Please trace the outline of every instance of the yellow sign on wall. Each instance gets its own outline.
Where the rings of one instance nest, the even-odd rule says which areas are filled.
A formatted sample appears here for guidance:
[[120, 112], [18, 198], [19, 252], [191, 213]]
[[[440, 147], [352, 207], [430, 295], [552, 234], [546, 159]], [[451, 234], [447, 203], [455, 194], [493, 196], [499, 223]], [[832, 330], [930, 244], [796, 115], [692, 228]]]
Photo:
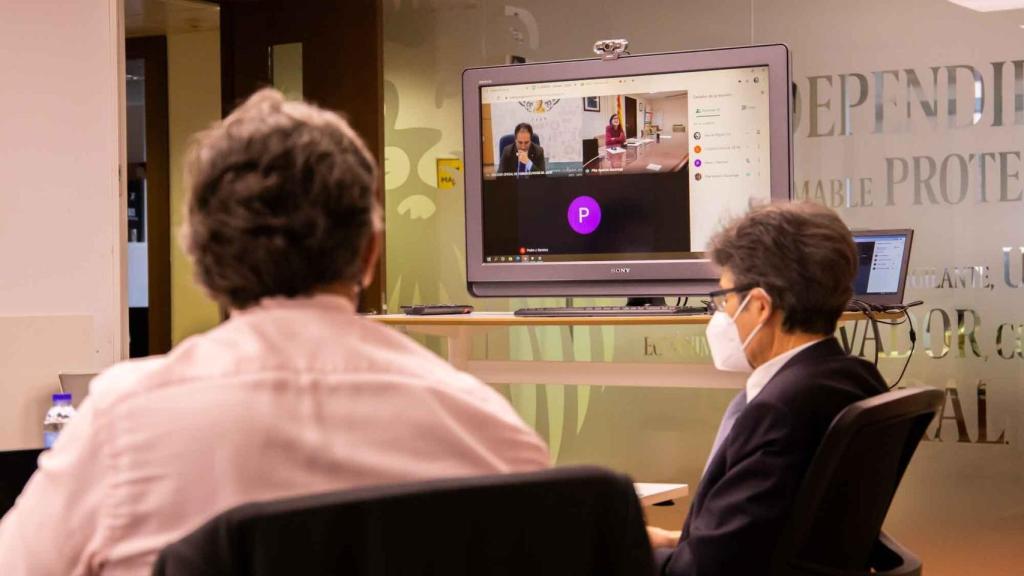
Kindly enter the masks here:
[[456, 188], [457, 183], [462, 174], [463, 165], [461, 159], [451, 158], [440, 158], [436, 160], [437, 176], [437, 189], [452, 189]]

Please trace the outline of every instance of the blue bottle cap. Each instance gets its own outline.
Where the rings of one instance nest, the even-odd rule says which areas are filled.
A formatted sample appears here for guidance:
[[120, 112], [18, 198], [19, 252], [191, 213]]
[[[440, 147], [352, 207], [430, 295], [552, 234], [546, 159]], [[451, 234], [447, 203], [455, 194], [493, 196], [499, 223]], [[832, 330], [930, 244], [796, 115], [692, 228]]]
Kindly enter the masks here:
[[72, 393], [57, 393], [52, 395], [52, 401], [55, 402], [63, 401], [72, 402]]

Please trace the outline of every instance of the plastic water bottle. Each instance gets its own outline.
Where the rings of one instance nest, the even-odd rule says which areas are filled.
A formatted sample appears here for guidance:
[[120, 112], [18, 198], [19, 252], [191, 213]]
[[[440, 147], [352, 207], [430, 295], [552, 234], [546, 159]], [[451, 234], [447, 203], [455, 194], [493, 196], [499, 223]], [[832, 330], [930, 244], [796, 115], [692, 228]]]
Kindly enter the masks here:
[[44, 421], [44, 447], [48, 449], [52, 447], [63, 428], [75, 415], [75, 410], [72, 404], [72, 394], [68, 393], [52, 394], [52, 400], [53, 404], [46, 414]]

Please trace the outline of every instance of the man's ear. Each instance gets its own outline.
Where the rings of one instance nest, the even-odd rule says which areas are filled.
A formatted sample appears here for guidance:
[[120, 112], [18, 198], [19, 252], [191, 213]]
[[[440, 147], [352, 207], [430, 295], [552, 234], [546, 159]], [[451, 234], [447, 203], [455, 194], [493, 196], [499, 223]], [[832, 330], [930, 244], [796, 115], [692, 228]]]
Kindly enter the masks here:
[[368, 240], [361, 256], [362, 272], [362, 276], [360, 280], [360, 287], [364, 289], [370, 285], [375, 277], [382, 246], [382, 238], [383, 232], [379, 230], [374, 230], [371, 234]]
[[757, 288], [752, 293], [752, 301], [747, 306], [753, 305], [753, 311], [757, 317], [758, 323], [766, 323], [771, 317], [775, 310], [775, 306], [767, 292], [762, 288]]

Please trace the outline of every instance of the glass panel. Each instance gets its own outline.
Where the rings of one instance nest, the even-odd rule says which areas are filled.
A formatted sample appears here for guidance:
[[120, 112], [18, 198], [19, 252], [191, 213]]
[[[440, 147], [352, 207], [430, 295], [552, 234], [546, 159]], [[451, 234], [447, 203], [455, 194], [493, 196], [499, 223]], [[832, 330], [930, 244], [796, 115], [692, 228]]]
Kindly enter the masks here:
[[290, 43], [270, 46], [271, 79], [274, 87], [283, 93], [286, 98], [293, 100], [302, 100], [303, 93], [302, 43]]
[[[932, 425], [904, 479], [887, 520], [887, 530], [923, 558], [928, 574], [1019, 574], [1019, 543], [1024, 535], [1024, 457], [1021, 420], [1024, 415], [1021, 295], [1022, 225], [1021, 142], [1024, 137], [1024, 64], [1019, 57], [1024, 11], [1024, 3], [926, 0], [896, 3], [877, 0], [852, 3], [835, 0], [812, 3], [788, 0], [754, 2], [753, 42], [785, 41], [791, 48], [798, 97], [794, 121], [795, 195], [834, 207], [853, 228], [914, 228], [906, 301], [924, 300], [911, 314], [918, 339], [903, 386], [932, 386], [947, 391], [942, 419]], [[880, 370], [891, 380], [897, 376], [911, 347], [909, 326], [882, 331]], [[854, 351], [871, 357], [875, 343], [860, 329]]]

